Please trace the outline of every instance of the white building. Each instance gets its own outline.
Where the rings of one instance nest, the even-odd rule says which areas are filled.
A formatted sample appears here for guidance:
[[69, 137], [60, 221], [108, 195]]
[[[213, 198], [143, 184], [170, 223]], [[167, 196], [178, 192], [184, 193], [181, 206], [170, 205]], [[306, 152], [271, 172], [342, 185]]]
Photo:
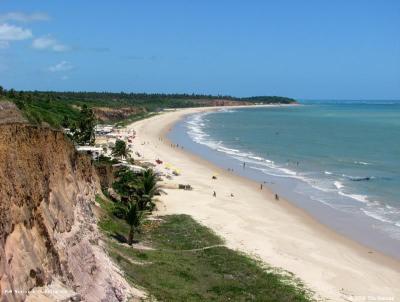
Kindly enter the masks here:
[[92, 156], [93, 159], [98, 159], [99, 156], [103, 154], [103, 150], [101, 147], [87, 146], [77, 146], [77, 151], [80, 152], [85, 153]]

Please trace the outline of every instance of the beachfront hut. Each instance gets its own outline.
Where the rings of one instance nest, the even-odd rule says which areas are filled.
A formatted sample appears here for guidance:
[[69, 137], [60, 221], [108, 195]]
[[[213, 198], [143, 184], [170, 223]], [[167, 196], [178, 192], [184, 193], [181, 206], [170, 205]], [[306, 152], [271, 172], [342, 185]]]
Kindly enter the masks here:
[[140, 173], [144, 171], [146, 169], [142, 167], [137, 165], [134, 165], [122, 162], [123, 163], [114, 164], [113, 167], [125, 167], [132, 171], [132, 172], [136, 173]]
[[95, 129], [96, 135], [100, 136], [110, 134], [113, 130], [113, 126], [107, 125], [96, 125]]
[[89, 155], [94, 159], [98, 159], [98, 157], [104, 153], [103, 148], [99, 147], [89, 146], [77, 146], [77, 151], [85, 153]]

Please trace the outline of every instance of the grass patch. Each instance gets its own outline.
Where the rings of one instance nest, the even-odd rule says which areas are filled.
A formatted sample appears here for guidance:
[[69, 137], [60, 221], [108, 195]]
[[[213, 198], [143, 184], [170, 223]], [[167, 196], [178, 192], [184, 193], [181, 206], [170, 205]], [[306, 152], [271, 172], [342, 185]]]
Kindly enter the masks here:
[[[107, 240], [110, 254], [123, 270], [129, 280], [135, 284], [143, 287], [154, 297], [160, 301], [312, 301], [310, 292], [288, 274], [282, 274], [273, 269], [266, 269], [262, 264], [246, 255], [222, 246], [201, 250], [196, 249], [223, 244], [223, 240], [206, 227], [201, 225], [187, 215], [171, 215], [160, 217], [162, 221], [147, 221], [143, 227], [142, 233], [135, 237], [155, 250], [139, 250], [121, 244], [114, 240]], [[108, 217], [100, 221], [101, 228], [111, 235], [115, 231], [125, 236], [127, 232], [125, 223], [114, 217]], [[110, 202], [102, 200], [100, 203], [107, 213], [111, 213]]]
[[99, 221], [99, 226], [101, 230], [111, 237], [118, 238], [127, 237], [129, 230], [129, 225], [123, 220], [116, 217], [112, 214], [113, 206], [114, 208], [114, 203], [108, 199], [104, 199], [98, 195], [96, 197], [96, 203], [97, 201], [105, 212]]
[[149, 236], [154, 246], [160, 249], [179, 250], [184, 250], [197, 249], [209, 246], [220, 245], [224, 243], [222, 239], [216, 235], [208, 228], [201, 225], [187, 215], [175, 215], [163, 217], [163, 223], [158, 224], [156, 228], [154, 228]]
[[61, 123], [65, 115], [72, 121], [76, 121], [79, 115], [79, 111], [73, 108], [70, 104], [58, 101], [49, 101], [40, 99], [34, 102], [25, 102], [23, 107], [21, 108], [24, 115], [31, 123], [37, 124], [46, 123], [55, 128], [60, 128]]

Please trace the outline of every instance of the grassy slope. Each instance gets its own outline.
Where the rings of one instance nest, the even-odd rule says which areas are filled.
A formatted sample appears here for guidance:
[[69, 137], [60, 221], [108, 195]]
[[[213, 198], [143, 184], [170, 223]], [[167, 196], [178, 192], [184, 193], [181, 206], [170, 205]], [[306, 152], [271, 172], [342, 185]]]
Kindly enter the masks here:
[[[141, 233], [137, 238], [143, 243], [154, 248], [154, 250], [142, 250], [134, 249], [110, 239], [108, 243], [110, 254], [124, 271], [128, 279], [135, 284], [143, 287], [158, 300], [163, 301], [311, 301], [309, 292], [289, 274], [280, 273], [275, 269], [263, 267], [261, 263], [243, 254], [223, 246], [223, 241], [208, 228], [199, 224], [188, 215], [172, 215], [161, 217], [162, 222], [146, 222]], [[122, 221], [112, 216], [111, 211], [112, 203], [98, 198], [105, 213], [100, 222], [101, 229], [109, 235], [115, 238], [122, 238], [127, 236], [128, 226]], [[216, 246], [203, 250], [192, 250], [210, 246]]]
[[20, 108], [29, 121], [33, 123], [40, 123], [44, 122], [55, 128], [59, 128], [65, 115], [72, 121], [77, 121], [79, 114], [79, 110], [71, 106], [70, 104], [55, 100], [51, 101], [36, 100], [30, 103], [26, 103], [23, 108]]

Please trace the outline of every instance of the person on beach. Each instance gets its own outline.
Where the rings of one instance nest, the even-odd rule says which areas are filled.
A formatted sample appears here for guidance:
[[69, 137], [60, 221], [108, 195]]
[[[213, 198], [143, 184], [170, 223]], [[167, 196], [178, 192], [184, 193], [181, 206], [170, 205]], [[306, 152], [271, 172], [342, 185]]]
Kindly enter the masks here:
[[216, 197], [216, 193], [217, 192], [213, 191], [213, 197]]
[[260, 184], [260, 190], [264, 189], [263, 188], [263, 184]]
[[279, 198], [278, 194], [275, 194], [275, 200], [277, 200], [278, 202]]
[[247, 163], [243, 162], [243, 170], [245, 168], [246, 164]]

